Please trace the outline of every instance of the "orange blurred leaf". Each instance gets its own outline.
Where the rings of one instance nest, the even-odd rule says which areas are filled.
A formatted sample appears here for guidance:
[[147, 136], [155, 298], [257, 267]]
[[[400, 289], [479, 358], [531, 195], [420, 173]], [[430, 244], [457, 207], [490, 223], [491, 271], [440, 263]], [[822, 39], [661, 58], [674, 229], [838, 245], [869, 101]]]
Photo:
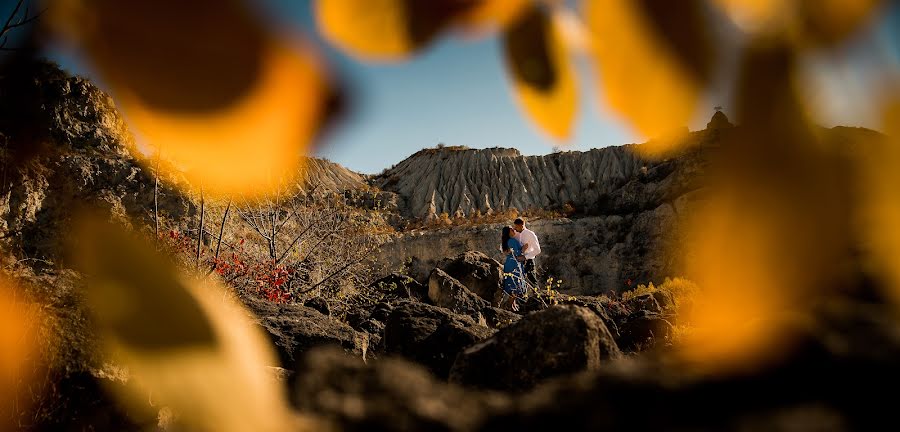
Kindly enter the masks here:
[[856, 31], [870, 19], [875, 11], [886, 2], [881, 0], [742, 0], [716, 0], [733, 19], [746, 30], [757, 33], [779, 34], [790, 37], [802, 45], [816, 45], [837, 43]]
[[876, 264], [889, 289], [887, 294], [900, 306], [900, 198], [897, 193], [897, 186], [900, 182], [900, 172], [897, 168], [900, 164], [900, 94], [896, 94], [883, 108], [883, 124], [887, 135], [885, 140], [873, 140], [864, 150], [863, 167], [860, 171], [865, 181], [863, 190], [865, 198], [864, 222], [866, 241], [871, 246]]
[[320, 32], [325, 38], [348, 54], [360, 59], [370, 61], [395, 61], [407, 58], [425, 47], [458, 18], [472, 10], [473, 6], [480, 6], [472, 15], [473, 20], [489, 20], [503, 13], [506, 8], [489, 3], [501, 3], [473, 0], [318, 0], [315, 5], [315, 18]]
[[614, 0], [586, 1], [585, 17], [591, 34], [595, 65], [601, 81], [600, 93], [612, 108], [630, 121], [641, 134], [657, 139], [639, 148], [655, 155], [670, 150], [680, 142], [679, 138], [695, 112], [701, 92], [714, 62], [704, 30], [700, 1], [681, 2]]
[[834, 294], [850, 276], [847, 267], [840, 265], [853, 247], [849, 229], [851, 222], [848, 178], [836, 155], [823, 145], [808, 117], [795, 85], [796, 57], [789, 44], [780, 39], [761, 38], [750, 42], [744, 52], [736, 87], [736, 101], [739, 126], [725, 137], [719, 151], [712, 153], [707, 190], [711, 197], [705, 206], [688, 211], [690, 223], [688, 274], [704, 291], [687, 320], [701, 329], [686, 339], [682, 354], [706, 368], [718, 371], [731, 368], [759, 367], [761, 363], [785, 353], [796, 334], [792, 334], [793, 324], [809, 322], [814, 305]]
[[481, 0], [468, 11], [460, 16], [459, 20], [463, 28], [477, 31], [483, 29], [491, 29], [498, 30], [508, 25], [520, 15], [530, 4], [533, 0]]
[[49, 8], [57, 22], [81, 43], [105, 80], [118, 92], [127, 92], [134, 102], [152, 110], [191, 114], [215, 112], [240, 100], [252, 89], [263, 69], [268, 41], [263, 29], [237, 0], [199, 0], [188, 2], [172, 0], [141, 0], [125, 2], [114, 0], [59, 0], [59, 9]]
[[568, 53], [554, 22], [546, 12], [538, 6], [534, 6], [508, 27], [504, 35], [504, 52], [508, 71], [514, 86], [519, 102], [526, 113], [545, 131], [556, 139], [564, 139], [569, 137], [577, 109], [577, 89], [576, 80]]
[[[42, 315], [37, 306], [18, 297], [19, 293], [18, 287], [4, 277], [0, 277], [0, 429], [4, 429], [23, 419], [18, 417], [29, 410], [27, 404], [35, 396], [25, 392], [30, 389], [29, 383], [35, 378], [41, 367], [40, 350], [38, 345], [41, 341], [39, 331]], [[42, 344], [50, 344], [50, 341], [43, 340]]]
[[51, 10], [56, 28], [77, 42], [84, 50], [106, 84], [152, 163], [159, 152], [195, 186], [202, 185], [211, 194], [234, 194], [251, 196], [271, 190], [274, 179], [297, 174], [302, 153], [308, 150], [326, 116], [326, 106], [331, 89], [322, 66], [308, 46], [293, 47], [266, 32], [238, 2], [206, 0], [187, 2], [138, 0], [132, 2], [59, 0]]
[[686, 0], [675, 2], [664, 0], [637, 0], [632, 2], [638, 8], [648, 24], [649, 30], [655, 33], [657, 39], [676, 60], [691, 76], [696, 83], [705, 84], [712, 78], [713, 67], [717, 59], [708, 29], [706, 4], [705, 0]]
[[243, 431], [251, 430], [270, 431], [293, 430], [287, 400], [279, 384], [270, 378], [265, 366], [277, 365], [271, 345], [248, 318], [248, 312], [216, 281], [198, 281], [181, 272], [146, 243], [117, 226], [95, 218], [85, 218], [79, 226], [79, 243], [72, 253], [87, 276], [87, 298], [108, 360], [121, 364], [129, 370], [135, 385], [113, 387], [119, 397], [136, 410], [147, 409], [148, 398], [173, 409], [189, 430]]

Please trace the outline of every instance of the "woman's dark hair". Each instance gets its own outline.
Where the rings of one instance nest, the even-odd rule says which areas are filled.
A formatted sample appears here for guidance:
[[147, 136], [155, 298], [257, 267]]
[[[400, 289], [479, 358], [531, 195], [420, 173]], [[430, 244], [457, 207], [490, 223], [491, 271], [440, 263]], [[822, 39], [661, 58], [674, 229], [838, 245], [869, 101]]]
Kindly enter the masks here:
[[511, 237], [511, 233], [512, 229], [508, 226], [505, 226], [502, 230], [502, 238], [501, 251], [505, 251], [509, 249], [508, 242]]

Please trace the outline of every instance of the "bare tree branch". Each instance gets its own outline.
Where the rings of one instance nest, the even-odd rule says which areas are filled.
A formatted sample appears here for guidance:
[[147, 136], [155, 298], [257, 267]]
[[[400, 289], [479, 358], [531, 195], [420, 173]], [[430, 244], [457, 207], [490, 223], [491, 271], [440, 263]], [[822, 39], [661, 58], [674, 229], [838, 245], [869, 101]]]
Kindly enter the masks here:
[[2, 28], [0, 31], [0, 35], [4, 35], [11, 29], [11, 25], [13, 21], [18, 14], [18, 12], [23, 4], [25, 0], [19, 0], [13, 10], [8, 17]]
[[199, 271], [200, 265], [200, 261], [202, 240], [204, 228], [205, 202], [205, 198], [203, 188], [201, 184], [200, 191], [200, 216], [198, 233], [197, 237], [196, 254], [196, 267]]
[[[0, 51], [17, 51], [13, 48], [6, 48], [6, 45], [9, 39], [7, 33], [17, 28], [31, 24], [37, 20], [46, 10], [45, 8], [36, 14], [32, 15], [31, 14], [30, 4], [26, 4], [26, 0], [19, 0], [16, 4], [12, 11], [8, 16], [0, 31]], [[20, 11], [25, 4], [25, 8], [20, 18], [16, 18], [20, 16]]]
[[374, 248], [372, 248], [364, 254], [358, 259], [353, 261], [349, 261], [343, 266], [339, 268], [315, 284], [308, 288], [304, 290], [298, 291], [297, 294], [303, 294], [314, 290], [332, 278], [343, 272], [347, 270], [350, 266], [358, 264], [363, 261]]

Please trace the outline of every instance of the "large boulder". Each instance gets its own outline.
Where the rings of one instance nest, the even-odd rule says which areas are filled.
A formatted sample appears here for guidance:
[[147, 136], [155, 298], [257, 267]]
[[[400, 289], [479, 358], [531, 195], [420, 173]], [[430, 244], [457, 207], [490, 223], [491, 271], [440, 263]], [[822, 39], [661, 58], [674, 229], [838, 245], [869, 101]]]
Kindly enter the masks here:
[[397, 273], [392, 273], [380, 279], [371, 284], [369, 288], [374, 290], [391, 300], [404, 299], [410, 299], [423, 300], [427, 295], [427, 290], [425, 286], [409, 276]]
[[348, 325], [303, 305], [295, 304], [279, 304], [247, 295], [243, 301], [254, 314], [256, 320], [269, 336], [277, 350], [282, 367], [293, 369], [301, 353], [317, 346], [336, 346], [356, 355], [365, 355], [368, 349], [369, 337], [367, 333], [356, 331]]
[[438, 263], [438, 267], [455, 279], [459, 281], [471, 291], [493, 305], [498, 305], [502, 297], [502, 265], [497, 261], [480, 252], [468, 251], [455, 257], [445, 259]]
[[506, 409], [510, 404], [509, 398], [499, 394], [475, 393], [438, 381], [421, 366], [399, 359], [383, 359], [366, 364], [337, 350], [317, 349], [306, 355], [298, 371], [297, 384], [293, 393], [294, 404], [304, 413], [310, 413], [330, 421], [337, 430], [352, 431], [473, 431], [489, 414]]
[[369, 353], [378, 353], [383, 351], [383, 341], [385, 325], [387, 319], [394, 307], [394, 303], [378, 303], [373, 306], [368, 307], [358, 307], [346, 314], [346, 322], [354, 329], [358, 331], [368, 333], [369, 337]]
[[646, 310], [639, 310], [629, 315], [626, 320], [619, 325], [619, 335], [616, 340], [622, 350], [630, 352], [639, 351], [650, 348], [667, 341], [671, 338], [675, 327], [662, 315]]
[[608, 329], [596, 315], [586, 308], [566, 305], [553, 307], [528, 315], [512, 325], [502, 329], [489, 339], [465, 349], [457, 358], [450, 372], [450, 381], [472, 387], [501, 390], [520, 391], [529, 389], [547, 378], [589, 370], [595, 370], [606, 360], [619, 357], [620, 352]]
[[503, 328], [516, 322], [521, 318], [521, 315], [507, 310], [495, 307], [488, 307], [481, 310], [485, 322], [490, 328], [497, 329]]
[[564, 297], [560, 302], [562, 304], [574, 305], [584, 307], [590, 310], [601, 319], [614, 337], [618, 337], [619, 333], [617, 318], [623, 314], [625, 310], [621, 305], [611, 305], [610, 302], [603, 297], [585, 296]]
[[640, 311], [642, 310], [654, 313], [659, 313], [663, 312], [663, 305], [662, 307], [656, 297], [662, 298], [661, 299], [665, 297], [654, 295], [656, 293], [644, 293], [630, 298], [629, 300], [625, 302], [625, 306], [628, 310], [635, 311]]
[[387, 354], [396, 354], [423, 365], [439, 378], [447, 378], [451, 367], [458, 354], [464, 349], [491, 336], [492, 330], [475, 322], [471, 318], [454, 314], [446, 309], [416, 302], [401, 302], [393, 310], [386, 323], [384, 335], [384, 349]]
[[460, 282], [442, 270], [437, 268], [432, 271], [428, 281], [428, 299], [436, 306], [447, 308], [455, 313], [467, 315], [477, 320], [480, 320], [481, 314], [481, 310], [490, 306], [488, 302], [476, 295]]

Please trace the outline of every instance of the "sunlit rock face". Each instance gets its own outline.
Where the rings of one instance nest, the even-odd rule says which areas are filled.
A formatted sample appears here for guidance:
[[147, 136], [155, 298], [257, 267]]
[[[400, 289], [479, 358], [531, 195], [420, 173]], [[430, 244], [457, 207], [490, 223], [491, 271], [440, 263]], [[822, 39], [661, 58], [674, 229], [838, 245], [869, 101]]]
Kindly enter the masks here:
[[440, 148], [420, 151], [374, 179], [374, 185], [388, 191], [395, 192], [405, 200], [405, 208], [407, 216], [429, 219], [444, 213], [453, 216], [465, 216], [476, 212], [487, 213], [509, 209], [559, 209], [568, 204], [578, 207], [588, 204], [592, 204], [641, 170], [647, 164], [628, 146], [589, 150], [585, 152], [564, 152], [541, 156], [523, 156], [515, 149], [492, 148], [488, 149]]

